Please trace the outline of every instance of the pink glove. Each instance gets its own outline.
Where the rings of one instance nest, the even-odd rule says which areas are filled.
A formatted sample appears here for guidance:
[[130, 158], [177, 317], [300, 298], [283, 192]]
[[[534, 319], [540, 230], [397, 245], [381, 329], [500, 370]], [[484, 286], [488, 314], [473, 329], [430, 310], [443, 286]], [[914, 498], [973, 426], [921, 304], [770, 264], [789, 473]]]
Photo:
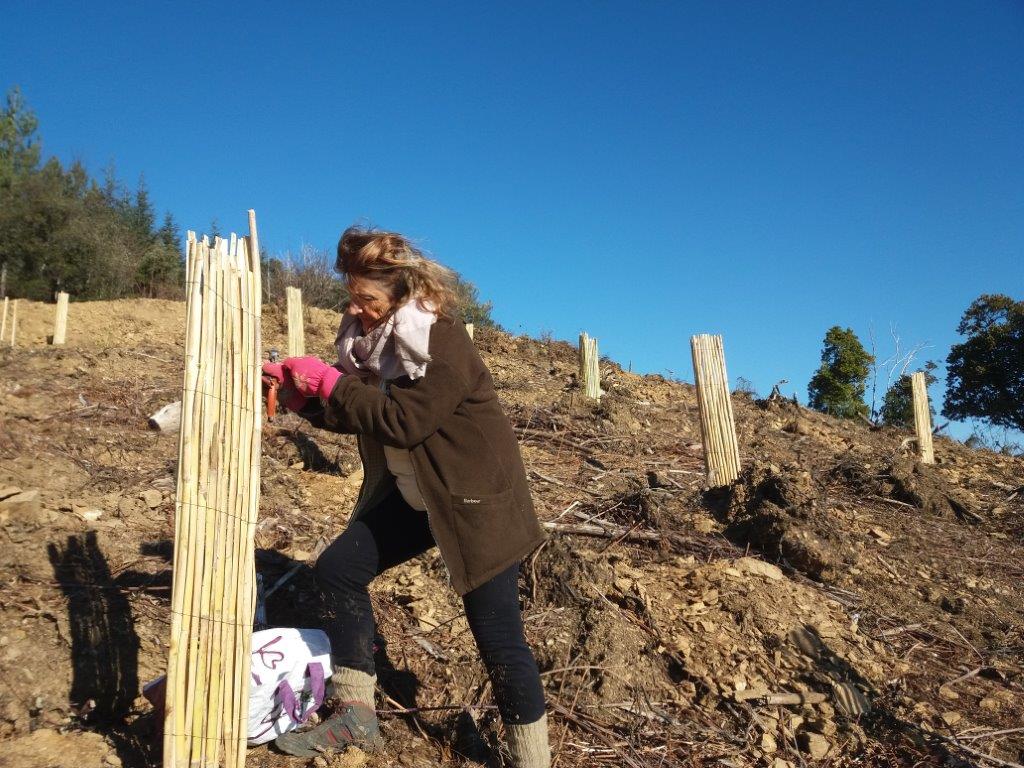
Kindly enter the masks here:
[[267, 362], [262, 366], [264, 384], [269, 387], [272, 379], [279, 387], [278, 400], [286, 409], [298, 413], [306, 404], [308, 398], [296, 391], [290, 377], [286, 375], [282, 364]]
[[286, 358], [282, 364], [285, 374], [290, 377], [294, 389], [300, 394], [307, 397], [318, 397], [324, 400], [328, 399], [342, 373], [315, 357]]

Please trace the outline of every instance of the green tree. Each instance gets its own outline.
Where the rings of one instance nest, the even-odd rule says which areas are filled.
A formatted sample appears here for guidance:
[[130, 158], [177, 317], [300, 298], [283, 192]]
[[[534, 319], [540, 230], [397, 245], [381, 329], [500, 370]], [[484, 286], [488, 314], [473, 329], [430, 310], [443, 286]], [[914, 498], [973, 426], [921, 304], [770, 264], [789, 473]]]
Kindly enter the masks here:
[[[913, 400], [911, 378], [910, 374], [904, 374], [894, 381], [885, 394], [879, 414], [881, 422], [888, 425], [902, 427], [911, 427], [914, 423]], [[924, 365], [924, 370], [926, 386], [929, 387], [938, 380], [932, 373], [938, 366], [934, 361], [927, 361]], [[935, 410], [929, 399], [929, 408], [934, 421]]]
[[1024, 303], [1002, 294], [984, 294], [973, 301], [964, 314], [956, 331], [967, 338], [962, 343], [953, 345], [947, 359], [947, 385], [942, 413], [945, 417], [959, 420], [976, 418], [998, 427], [1024, 430]]
[[825, 335], [821, 366], [812, 378], [808, 387], [809, 403], [811, 407], [829, 414], [845, 418], [854, 418], [858, 416], [867, 416], [869, 409], [863, 398], [871, 365], [875, 358], [866, 351], [853, 330], [832, 326]]
[[37, 135], [38, 121], [35, 115], [26, 105], [18, 87], [14, 86], [6, 93], [6, 106], [0, 114], [0, 188], [8, 187], [17, 179], [35, 170], [40, 161], [40, 145]]
[[134, 200], [126, 201], [123, 208], [123, 215], [126, 222], [141, 244], [147, 244], [155, 238], [154, 231], [156, 214], [150, 201], [148, 190], [143, 176], [140, 176], [139, 183], [134, 196]]
[[471, 282], [456, 274], [455, 290], [458, 297], [459, 314], [464, 322], [473, 323], [476, 328], [493, 328], [498, 327], [491, 315], [493, 305], [491, 301], [484, 302], [480, 301], [478, 288]]
[[83, 164], [75, 161], [66, 170], [55, 157], [39, 165], [38, 122], [15, 89], [8, 94], [7, 107], [0, 115], [0, 268], [6, 267], [10, 295], [49, 301], [56, 290], [67, 290], [77, 299], [115, 298], [141, 293], [152, 296], [180, 295], [181, 261], [173, 219], [165, 219], [165, 226], [154, 230], [155, 214], [144, 179], [133, 193], [118, 182], [112, 163], [106, 168], [102, 185], [91, 179]]
[[180, 230], [172, 214], [168, 211], [164, 217], [162, 225], [156, 233], [156, 239], [167, 247], [177, 250], [181, 248], [181, 235]]

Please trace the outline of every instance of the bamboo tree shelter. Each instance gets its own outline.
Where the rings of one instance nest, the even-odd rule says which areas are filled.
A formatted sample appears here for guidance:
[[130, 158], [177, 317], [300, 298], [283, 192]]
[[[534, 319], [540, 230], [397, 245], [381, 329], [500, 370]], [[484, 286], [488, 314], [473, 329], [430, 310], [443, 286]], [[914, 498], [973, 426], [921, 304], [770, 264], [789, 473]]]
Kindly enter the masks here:
[[254, 537], [260, 490], [261, 421], [260, 338], [261, 287], [258, 241], [254, 211], [249, 212], [249, 236], [199, 240], [189, 231], [186, 258], [187, 287], [185, 360], [180, 432], [169, 659], [168, 663], [163, 762], [164, 768], [241, 768], [245, 762], [251, 635], [255, 608]]
[[712, 487], [727, 485], [736, 480], [739, 474], [739, 453], [725, 364], [724, 350], [721, 335], [700, 334], [691, 337], [691, 347], [695, 377], [708, 485]]

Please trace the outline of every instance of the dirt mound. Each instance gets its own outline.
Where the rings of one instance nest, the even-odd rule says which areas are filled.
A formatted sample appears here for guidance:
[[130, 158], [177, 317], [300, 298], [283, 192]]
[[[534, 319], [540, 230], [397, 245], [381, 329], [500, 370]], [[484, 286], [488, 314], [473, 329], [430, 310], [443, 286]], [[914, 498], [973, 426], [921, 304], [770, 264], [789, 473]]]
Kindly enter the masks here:
[[734, 540], [751, 546], [775, 560], [783, 560], [812, 578], [819, 579], [834, 574], [836, 569], [856, 561], [856, 556], [844, 542], [841, 524], [830, 514], [824, 499], [826, 490], [815, 481], [810, 472], [791, 464], [784, 467], [755, 461], [753, 465], [744, 470], [738, 482], [724, 492], [710, 492], [708, 502], [723, 508], [720, 517], [727, 525], [724, 533]]
[[[527, 635], [537, 655], [550, 705], [553, 743], [561, 768], [594, 764], [638, 766], [956, 765], [983, 750], [1010, 762], [1024, 760], [1024, 594], [1024, 462], [936, 438], [937, 465], [921, 467], [908, 456], [905, 431], [831, 419], [784, 400], [733, 399], [744, 473], [731, 488], [707, 491], [693, 387], [656, 376], [638, 376], [603, 360], [600, 404], [581, 398], [574, 347], [477, 328], [476, 340], [521, 443], [538, 510], [552, 537], [523, 564], [522, 602]], [[0, 646], [0, 765], [62, 764], [147, 766], [159, 764], [159, 726], [138, 688], [162, 672], [167, 652], [177, 437], [148, 431], [145, 417], [180, 394], [184, 307], [171, 301], [72, 303], [66, 347], [47, 347], [54, 307], [21, 301], [17, 348], [0, 348]], [[384, 755], [338, 757], [366, 765], [457, 765], [466, 758], [499, 764], [500, 724], [461, 607], [434, 552], [389, 572], [374, 583], [382, 719], [389, 746]], [[322, 432], [287, 414], [265, 427], [257, 565], [267, 585], [280, 584], [266, 604], [271, 625], [332, 627], [309, 566], [320, 549], [343, 529], [359, 483], [359, 462], [352, 437]], [[306, 309], [306, 351], [331, 358], [339, 314]], [[263, 349], [287, 346], [283, 309], [264, 308]], [[251, 751], [249, 765], [280, 768], [296, 763], [266, 748]]]

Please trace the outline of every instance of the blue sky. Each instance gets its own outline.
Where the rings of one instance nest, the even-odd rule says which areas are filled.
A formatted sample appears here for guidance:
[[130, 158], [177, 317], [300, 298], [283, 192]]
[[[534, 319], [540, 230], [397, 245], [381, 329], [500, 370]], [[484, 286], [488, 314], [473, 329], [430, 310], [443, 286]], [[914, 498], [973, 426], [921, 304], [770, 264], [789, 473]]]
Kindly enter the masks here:
[[982, 292], [1024, 293], [1024, 3], [993, 2], [618, 3], [367, 3], [363, 4], [7, 3], [0, 51], [0, 87], [18, 83], [40, 119], [45, 154], [82, 159], [96, 174], [113, 159], [120, 177], [133, 184], [143, 172], [154, 202], [186, 228], [245, 228], [245, 209], [257, 209], [264, 244], [274, 251], [333, 247], [342, 228], [359, 219], [402, 231], [473, 281], [495, 306], [494, 317], [511, 331], [574, 339], [583, 328], [600, 340], [601, 352], [636, 370], [692, 378], [688, 338], [695, 332], [723, 333], [730, 377], [745, 376], [763, 393], [784, 377], [803, 401], [828, 327], [851, 326], [866, 343], [873, 325], [882, 358], [893, 351], [888, 327], [895, 324], [905, 345], [929, 342], [923, 356], [944, 361], [962, 311]]

